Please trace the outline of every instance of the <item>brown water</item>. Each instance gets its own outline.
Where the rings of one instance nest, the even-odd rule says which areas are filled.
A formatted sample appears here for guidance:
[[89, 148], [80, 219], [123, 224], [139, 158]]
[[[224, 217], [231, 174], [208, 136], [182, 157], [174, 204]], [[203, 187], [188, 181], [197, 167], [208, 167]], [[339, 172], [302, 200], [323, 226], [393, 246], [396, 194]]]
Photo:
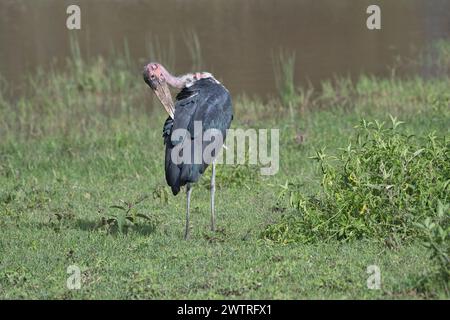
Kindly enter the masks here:
[[[122, 48], [126, 38], [129, 48], [131, 60], [136, 63], [136, 72], [140, 72], [142, 63], [152, 59], [146, 47], [157, 39], [161, 46], [168, 47], [171, 38], [174, 44], [175, 68], [174, 73], [183, 73], [191, 71], [192, 61], [183, 38], [188, 30], [195, 32], [200, 40], [205, 69], [212, 72], [227, 85], [232, 92], [265, 95], [274, 92], [272, 53], [282, 48], [297, 52], [296, 79], [300, 84], [309, 81], [315, 84], [324, 79], [337, 75], [355, 76], [363, 72], [379, 75], [387, 74], [397, 55], [409, 56], [414, 48], [418, 50], [434, 40], [450, 37], [450, 1], [446, 0], [275, 0], [88, 0], [81, 1], [42, 0], [0, 0], [0, 75], [15, 87], [20, 86], [26, 73], [35, 72], [37, 66], [48, 67], [54, 60], [61, 64], [70, 53], [69, 35], [76, 34], [83, 54], [87, 56], [110, 55], [112, 47]], [[382, 17], [382, 30], [372, 32], [366, 28], [366, 8], [371, 4], [380, 4]], [[66, 27], [66, 7], [70, 4], [77, 4], [81, 7], [82, 29], [78, 31], [69, 31]]]

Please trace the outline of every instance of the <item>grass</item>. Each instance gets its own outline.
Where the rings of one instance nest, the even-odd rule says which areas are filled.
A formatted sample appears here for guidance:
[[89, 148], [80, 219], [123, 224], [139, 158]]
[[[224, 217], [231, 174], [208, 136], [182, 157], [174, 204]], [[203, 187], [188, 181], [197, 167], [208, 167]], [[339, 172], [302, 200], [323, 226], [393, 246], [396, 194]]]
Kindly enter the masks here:
[[[306, 195], [320, 191], [321, 173], [311, 156], [323, 148], [333, 153], [347, 146], [354, 129], [361, 119], [389, 121], [390, 114], [405, 122], [406, 133], [422, 136], [432, 131], [441, 139], [448, 137], [450, 116], [448, 112], [450, 81], [447, 74], [428, 79], [417, 76], [401, 79], [394, 76], [383, 79], [362, 75], [356, 82], [341, 78], [324, 82], [320, 90], [300, 88], [291, 112], [276, 99], [265, 103], [243, 97], [234, 99], [236, 113], [233, 127], [280, 128], [280, 172], [271, 178], [255, 175], [255, 168], [243, 166], [219, 166], [216, 197], [218, 232], [209, 232], [209, 198], [207, 176], [194, 188], [191, 217], [192, 232], [190, 241], [183, 241], [185, 196], [171, 196], [164, 180], [161, 128], [166, 116], [158, 105], [152, 106], [152, 96], [141, 79], [140, 69], [119, 58], [109, 61], [99, 58], [86, 61], [74, 54], [64, 72], [55, 71], [30, 77], [26, 94], [16, 99], [0, 98], [0, 298], [78, 299], [83, 298], [195, 299], [199, 298], [290, 299], [315, 298], [410, 299], [449, 298], [436, 279], [430, 277], [439, 267], [425, 243], [436, 244], [436, 221], [423, 222], [427, 233], [391, 247], [375, 237], [361, 237], [344, 242], [334, 239], [304, 243], [282, 244], [260, 238], [263, 230], [280, 222], [286, 213], [277, 200], [280, 187], [288, 181]], [[81, 290], [67, 290], [67, 267], [78, 265], [83, 273]], [[383, 284], [380, 290], [369, 290], [366, 284], [369, 265], [379, 265]]]
[[295, 86], [295, 53], [288, 53], [282, 50], [281, 50], [276, 54], [272, 54], [273, 66], [275, 79], [275, 83], [278, 94], [279, 99], [281, 103], [284, 107], [288, 108], [292, 117], [293, 110], [298, 103], [300, 98]]

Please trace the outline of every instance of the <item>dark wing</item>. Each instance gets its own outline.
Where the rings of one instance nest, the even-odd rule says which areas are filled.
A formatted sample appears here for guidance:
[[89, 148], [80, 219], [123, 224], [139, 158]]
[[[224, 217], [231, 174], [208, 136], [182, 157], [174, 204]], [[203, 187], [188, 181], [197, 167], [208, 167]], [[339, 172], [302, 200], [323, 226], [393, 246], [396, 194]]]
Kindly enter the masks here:
[[[202, 157], [202, 163], [178, 164], [174, 163], [171, 158], [172, 149], [178, 144], [183, 142], [187, 138], [187, 134], [176, 140], [172, 133], [177, 129], [185, 129], [189, 134], [192, 141], [195, 137], [194, 126], [194, 121], [201, 121], [202, 125], [202, 134], [207, 130], [212, 128], [220, 130], [225, 141], [226, 131], [230, 126], [233, 115], [231, 99], [227, 90], [221, 85], [210, 79], [203, 79], [198, 81], [189, 88], [184, 88], [177, 96], [175, 115], [175, 119], [167, 119], [164, 127], [163, 134], [166, 146], [165, 163], [166, 181], [172, 188], [172, 193], [177, 194], [182, 186], [187, 183], [196, 182], [207, 168], [208, 164], [204, 162]], [[191, 159], [194, 159], [194, 151], [201, 151], [202, 152], [207, 143], [199, 150], [191, 149]]]

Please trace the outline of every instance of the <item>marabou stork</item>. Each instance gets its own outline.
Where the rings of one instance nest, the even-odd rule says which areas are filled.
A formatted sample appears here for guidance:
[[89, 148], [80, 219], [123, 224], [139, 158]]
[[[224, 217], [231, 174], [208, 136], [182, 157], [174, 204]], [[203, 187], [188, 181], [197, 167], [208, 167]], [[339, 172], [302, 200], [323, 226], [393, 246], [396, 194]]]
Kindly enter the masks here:
[[[188, 133], [182, 140], [189, 136], [192, 141], [194, 137], [194, 122], [201, 121], [203, 133], [210, 128], [220, 131], [224, 143], [227, 131], [230, 126], [233, 116], [231, 97], [227, 89], [209, 73], [203, 72], [191, 73], [177, 77], [172, 75], [159, 63], [150, 63], [145, 66], [143, 74], [144, 80], [150, 87], [156, 95], [161, 103], [169, 114], [169, 118], [165, 122], [163, 129], [163, 135], [165, 147], [165, 172], [166, 180], [174, 195], [178, 194], [182, 186], [186, 185], [186, 196], [187, 200], [186, 211], [185, 240], [189, 238], [189, 223], [190, 201], [193, 183], [197, 182], [210, 163], [212, 164], [211, 187], [211, 230], [215, 232], [215, 207], [214, 203], [215, 187], [215, 161], [207, 162], [201, 154], [199, 163], [192, 161], [188, 163], [173, 160], [172, 150], [183, 141], [174, 139], [172, 133], [177, 129], [185, 129]], [[191, 160], [197, 157], [193, 153], [203, 152], [207, 144], [201, 138], [201, 148], [192, 148]], [[176, 97], [175, 107], [170, 93], [169, 86], [181, 90]]]

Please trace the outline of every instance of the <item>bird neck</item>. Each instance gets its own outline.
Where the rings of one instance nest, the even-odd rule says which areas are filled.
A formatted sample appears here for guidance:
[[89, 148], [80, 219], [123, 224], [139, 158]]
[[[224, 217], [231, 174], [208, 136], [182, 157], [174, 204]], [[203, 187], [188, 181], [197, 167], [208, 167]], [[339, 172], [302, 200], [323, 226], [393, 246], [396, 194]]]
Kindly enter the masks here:
[[204, 72], [190, 73], [183, 75], [179, 76], [175, 76], [169, 73], [165, 68], [161, 66], [161, 70], [164, 75], [165, 78], [167, 83], [174, 88], [183, 89], [183, 88], [191, 86], [192, 84], [198, 80], [206, 78], [213, 78], [213, 77], [210, 73]]
[[161, 72], [164, 76], [166, 80], [167, 84], [174, 88], [182, 89], [183, 88], [186, 86], [187, 80], [185, 77], [186, 76], [175, 76], [171, 74], [161, 65], [160, 64]]

